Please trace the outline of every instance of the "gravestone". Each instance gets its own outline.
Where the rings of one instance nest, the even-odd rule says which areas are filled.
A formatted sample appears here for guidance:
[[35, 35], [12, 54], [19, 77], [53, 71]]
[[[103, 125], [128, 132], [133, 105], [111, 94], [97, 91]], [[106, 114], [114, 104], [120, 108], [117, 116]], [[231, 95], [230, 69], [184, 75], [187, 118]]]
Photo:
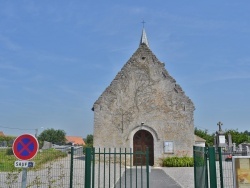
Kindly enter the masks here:
[[236, 143], [233, 143], [233, 152], [236, 152], [237, 150]]
[[242, 152], [242, 146], [243, 145], [239, 144], [238, 149], [239, 152]]
[[233, 150], [233, 148], [232, 137], [230, 133], [228, 135], [228, 144], [229, 152], [232, 152]]

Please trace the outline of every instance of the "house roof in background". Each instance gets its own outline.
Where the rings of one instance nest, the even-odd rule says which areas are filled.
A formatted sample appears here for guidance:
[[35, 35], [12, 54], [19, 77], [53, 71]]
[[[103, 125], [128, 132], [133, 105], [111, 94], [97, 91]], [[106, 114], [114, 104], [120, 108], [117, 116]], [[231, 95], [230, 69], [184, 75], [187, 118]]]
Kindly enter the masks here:
[[68, 142], [70, 142], [76, 145], [85, 145], [85, 143], [82, 137], [78, 136], [66, 136], [67, 143]]
[[0, 136], [5, 136], [3, 132], [1, 130], [0, 132]]

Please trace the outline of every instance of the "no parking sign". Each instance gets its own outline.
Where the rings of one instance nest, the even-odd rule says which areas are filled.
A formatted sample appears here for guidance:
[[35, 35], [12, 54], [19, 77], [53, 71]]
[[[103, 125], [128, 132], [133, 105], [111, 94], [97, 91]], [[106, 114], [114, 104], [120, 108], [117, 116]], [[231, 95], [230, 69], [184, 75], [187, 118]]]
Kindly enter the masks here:
[[24, 134], [22, 135], [21, 135], [15, 139], [12, 148], [13, 152], [16, 157], [22, 161], [15, 161], [14, 166], [17, 167], [21, 167], [22, 169], [22, 188], [26, 188], [27, 180], [27, 168], [32, 167], [34, 167], [34, 162], [30, 161], [26, 161], [32, 159], [37, 153], [39, 148], [39, 144], [37, 138], [30, 134]]
[[33, 158], [37, 154], [39, 147], [38, 140], [33, 135], [29, 134], [25, 134], [21, 135], [15, 139], [12, 148], [13, 152], [16, 157], [21, 160], [29, 160]]

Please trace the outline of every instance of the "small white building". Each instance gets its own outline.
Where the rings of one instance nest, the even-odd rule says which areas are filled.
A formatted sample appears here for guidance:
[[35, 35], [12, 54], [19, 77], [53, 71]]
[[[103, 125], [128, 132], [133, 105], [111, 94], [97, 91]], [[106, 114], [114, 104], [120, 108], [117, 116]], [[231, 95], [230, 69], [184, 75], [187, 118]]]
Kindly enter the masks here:
[[196, 146], [205, 147], [206, 140], [196, 135], [194, 135], [195, 144], [194, 145]]

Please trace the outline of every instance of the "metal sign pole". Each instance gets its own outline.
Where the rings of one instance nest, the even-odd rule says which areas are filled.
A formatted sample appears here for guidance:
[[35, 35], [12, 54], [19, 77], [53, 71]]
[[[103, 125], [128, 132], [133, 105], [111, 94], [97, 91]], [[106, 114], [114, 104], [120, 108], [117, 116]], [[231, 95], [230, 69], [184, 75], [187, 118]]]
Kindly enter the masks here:
[[23, 168], [22, 171], [22, 184], [21, 188], [26, 188], [27, 180], [27, 168]]

